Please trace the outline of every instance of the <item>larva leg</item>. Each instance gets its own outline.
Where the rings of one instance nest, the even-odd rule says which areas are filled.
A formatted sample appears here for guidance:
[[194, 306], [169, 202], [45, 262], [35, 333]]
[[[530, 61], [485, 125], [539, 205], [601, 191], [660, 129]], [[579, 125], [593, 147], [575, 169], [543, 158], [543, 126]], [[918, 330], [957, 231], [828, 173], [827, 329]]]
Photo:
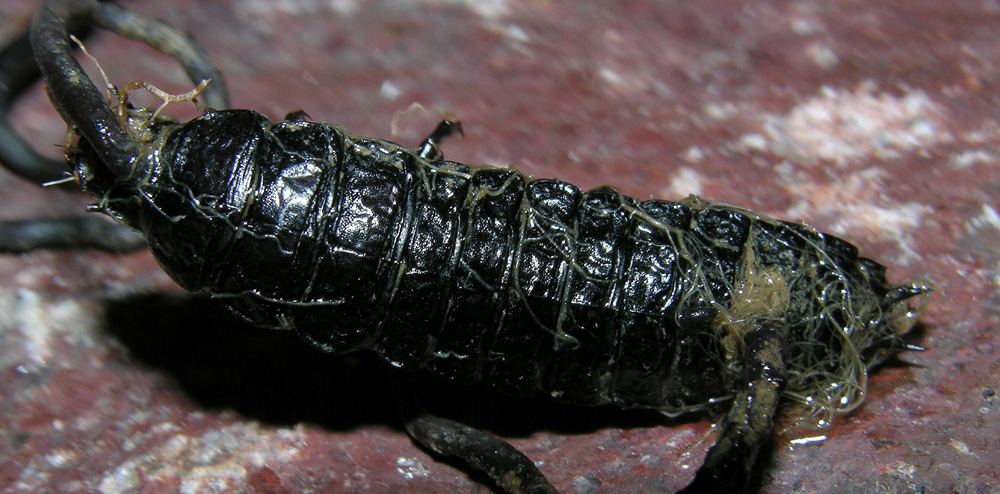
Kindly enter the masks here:
[[225, 109], [229, 107], [228, 92], [221, 73], [212, 63], [207, 53], [194, 38], [170, 25], [142, 14], [125, 9], [116, 5], [102, 3], [94, 8], [93, 18], [96, 25], [121, 36], [142, 42], [174, 58], [185, 71], [191, 81], [196, 85], [206, 80], [213, 81], [199, 94], [206, 106], [213, 109]]
[[431, 415], [418, 403], [415, 397], [399, 386], [399, 380], [406, 378], [398, 374], [394, 375], [395, 389], [401, 417], [408, 433], [413, 439], [425, 447], [439, 454], [460, 458], [472, 468], [485, 473], [495, 480], [501, 489], [510, 494], [557, 494], [557, 492], [529, 458], [505, 441], [467, 425], [451, 420]]
[[698, 471], [693, 482], [681, 492], [686, 494], [716, 492], [738, 492], [745, 488], [761, 445], [767, 441], [771, 433], [774, 417], [781, 393], [787, 380], [787, 372], [784, 362], [787, 333], [784, 323], [773, 321], [757, 321], [755, 329], [745, 336], [744, 370], [732, 406], [718, 426], [716, 441], [708, 453], [704, 464]]
[[456, 133], [462, 135], [462, 130], [461, 123], [457, 121], [442, 120], [424, 141], [418, 149], [419, 156], [433, 162], [439, 161], [443, 160], [443, 154], [440, 149], [440, 143], [446, 138]]

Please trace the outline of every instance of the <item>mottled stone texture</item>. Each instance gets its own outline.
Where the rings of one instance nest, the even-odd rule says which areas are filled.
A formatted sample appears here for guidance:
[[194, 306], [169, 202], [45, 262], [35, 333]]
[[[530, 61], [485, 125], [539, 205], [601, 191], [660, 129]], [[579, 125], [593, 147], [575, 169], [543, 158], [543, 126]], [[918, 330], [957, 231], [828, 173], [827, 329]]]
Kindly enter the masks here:
[[[190, 31], [203, 43], [226, 75], [236, 106], [256, 109], [277, 118], [294, 109], [366, 134], [415, 144], [444, 113], [462, 119], [467, 136], [445, 143], [447, 157], [470, 163], [514, 164], [523, 171], [591, 187], [611, 183], [632, 196], [676, 199], [693, 192], [789, 219], [801, 219], [857, 243], [863, 253], [886, 264], [894, 281], [924, 276], [939, 287], [917, 333], [927, 352], [906, 354], [870, 379], [868, 404], [825, 430], [801, 428], [787, 415], [780, 423], [761, 481], [764, 493], [991, 492], [998, 488], [1000, 358], [997, 308], [1000, 252], [1000, 4], [990, 0], [688, 2], [490, 1], [237, 0], [160, 2], [137, 0], [126, 4]], [[0, 259], [0, 492], [490, 492], [482, 483], [412, 445], [396, 421], [381, 369], [368, 357], [337, 359], [307, 348], [290, 335], [247, 328], [205, 300], [181, 295], [145, 252], [124, 256], [77, 252], [43, 252]], [[665, 420], [653, 414], [579, 409], [538, 400], [521, 401], [420, 381], [432, 408], [509, 438], [540, 465], [561, 492], [669, 492], [687, 483], [704, 456], [709, 419]], [[191, 88], [174, 64], [139, 45], [101, 34], [87, 43], [116, 83], [142, 79], [175, 92]], [[0, 218], [81, 213], [82, 198], [36, 187], [0, 171]], [[38, 89], [14, 113], [21, 129], [43, 149], [62, 142], [63, 126]], [[35, 2], [6, 0], [0, 7], [0, 36], [8, 36], [24, 23]], [[414, 102], [433, 111], [401, 113]]]

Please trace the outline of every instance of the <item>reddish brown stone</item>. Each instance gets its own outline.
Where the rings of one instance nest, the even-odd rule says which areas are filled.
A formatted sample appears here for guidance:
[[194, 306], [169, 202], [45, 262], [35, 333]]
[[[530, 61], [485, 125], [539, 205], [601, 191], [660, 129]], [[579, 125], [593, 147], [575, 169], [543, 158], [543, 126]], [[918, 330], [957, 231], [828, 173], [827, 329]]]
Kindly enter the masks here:
[[[863, 253], [888, 265], [894, 281], [924, 276], [939, 287], [918, 331], [927, 352], [907, 354], [872, 377], [867, 405], [824, 430], [794, 428], [791, 416], [780, 421], [762, 492], [989, 492], [998, 488], [1000, 353], [997, 286], [1000, 273], [1000, 7], [980, 0], [881, 2], [768, 1], [634, 2], [458, 2], [318, 1], [157, 2], [136, 0], [128, 6], [164, 19], [195, 34], [225, 73], [236, 106], [256, 109], [276, 118], [302, 108], [315, 120], [335, 122], [360, 133], [416, 144], [440, 117], [439, 113], [405, 114], [394, 137], [389, 124], [415, 101], [463, 120], [467, 136], [446, 142], [446, 156], [457, 161], [515, 166], [528, 173], [562, 178], [587, 188], [612, 183], [633, 196], [676, 199], [693, 192], [791, 220], [800, 218], [858, 244]], [[489, 492], [481, 483], [415, 447], [400, 429], [378, 367], [365, 359], [336, 360], [312, 351], [289, 336], [243, 327], [205, 302], [181, 297], [147, 254], [119, 256], [81, 252], [45, 252], [0, 259], [0, 492]], [[506, 437], [536, 461], [562, 492], [669, 492], [687, 483], [704, 454], [708, 420], [669, 421], [645, 414], [584, 410], [537, 401], [510, 401], [473, 393], [476, 404], [449, 398], [455, 390], [426, 383], [437, 407]], [[116, 83], [142, 79], [179, 94], [191, 88], [173, 63], [135, 44], [102, 34], [86, 43]], [[81, 212], [82, 198], [31, 186], [0, 170], [0, 218]], [[40, 149], [62, 143], [64, 127], [38, 89], [17, 108], [12, 118]], [[8, 0], [0, 8], [0, 35], [25, 21], [35, 2]]]

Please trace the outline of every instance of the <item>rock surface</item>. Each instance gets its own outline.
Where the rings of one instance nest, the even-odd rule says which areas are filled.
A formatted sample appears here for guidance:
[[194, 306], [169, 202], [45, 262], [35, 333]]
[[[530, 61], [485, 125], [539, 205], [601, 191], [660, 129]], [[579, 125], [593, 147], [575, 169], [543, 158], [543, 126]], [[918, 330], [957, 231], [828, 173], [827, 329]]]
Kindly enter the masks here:
[[[276, 119], [295, 109], [365, 134], [415, 145], [445, 113], [461, 119], [467, 134], [443, 146], [450, 160], [513, 166], [540, 177], [558, 177], [586, 188], [612, 183], [631, 196], [679, 199], [692, 192], [790, 220], [800, 219], [858, 244], [863, 254], [888, 265], [891, 280], [930, 279], [939, 287], [918, 331], [924, 353], [908, 353], [870, 378], [868, 403], [827, 429], [796, 428], [793, 416], [781, 419], [761, 482], [762, 493], [991, 492], [1000, 488], [1000, 450], [998, 288], [1000, 274], [1000, 3], [976, 0], [888, 2], [761, 1], [631, 2], [626, 9], [603, 1], [458, 1], [258, 0], [157, 2], [137, 0], [127, 6], [180, 26], [201, 41], [226, 76], [235, 106], [256, 109]], [[42, 252], [0, 259], [0, 492], [490, 492], [489, 486], [411, 444], [394, 417], [391, 394], [378, 364], [367, 357], [333, 358], [311, 350], [291, 335], [247, 328], [205, 299], [181, 294], [146, 253], [119, 256], [87, 252]], [[430, 407], [508, 438], [536, 461], [561, 492], [670, 492], [685, 485], [703, 459], [710, 419], [666, 420], [654, 414], [579, 409], [539, 400], [516, 400], [421, 380]], [[86, 43], [114, 82], [142, 79], [178, 94], [191, 88], [176, 65], [145, 47], [101, 33]], [[84, 198], [27, 184], [0, 170], [0, 218], [20, 218], [81, 212]], [[12, 118], [40, 149], [63, 141], [64, 126], [38, 88], [18, 106]], [[7, 0], [0, 7], [0, 40], [24, 26], [35, 2]], [[433, 111], [401, 113], [415, 102]], [[170, 108], [190, 117], [192, 110], [178, 105]]]

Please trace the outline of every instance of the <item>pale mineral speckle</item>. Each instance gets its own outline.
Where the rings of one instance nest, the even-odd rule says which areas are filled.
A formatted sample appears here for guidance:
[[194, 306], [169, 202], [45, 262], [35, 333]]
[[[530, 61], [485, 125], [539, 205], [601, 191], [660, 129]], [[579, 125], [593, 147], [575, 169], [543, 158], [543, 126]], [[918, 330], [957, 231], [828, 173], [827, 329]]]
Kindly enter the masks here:
[[608, 64], [599, 65], [596, 75], [613, 93], [622, 95], [627, 94], [637, 94], [645, 92], [653, 88], [658, 94], [667, 94], [671, 91], [660, 83], [656, 82], [646, 70], [639, 68], [634, 68], [623, 66], [620, 61], [608, 60]]
[[705, 152], [701, 148], [697, 146], [690, 147], [682, 153], [681, 153], [680, 157], [685, 161], [692, 164], [697, 163], [703, 160], [706, 156]]
[[510, 14], [511, 10], [510, 4], [508, 0], [455, 0], [456, 2], [465, 4], [478, 15], [488, 20], [504, 17]]
[[98, 414], [88, 413], [84, 415], [77, 415], [73, 417], [72, 426], [76, 431], [92, 430], [93, 428], [101, 426], [101, 421], [102, 419]]
[[396, 459], [397, 471], [406, 479], [411, 480], [415, 478], [426, 477], [431, 473], [418, 459], [410, 457], [400, 457]]
[[132, 458], [106, 474], [100, 482], [98, 486], [98, 491], [103, 494], [122, 494], [132, 492], [137, 492], [140, 486], [140, 476], [138, 470], [134, 467], [138, 460], [137, 458]]
[[320, 82], [313, 73], [308, 70], [304, 70], [301, 74], [301, 78], [308, 83], [315, 86], [319, 86]]
[[769, 142], [767, 137], [759, 133], [748, 133], [739, 138], [736, 144], [736, 148], [750, 151], [763, 152], [767, 151], [769, 148]]
[[996, 152], [976, 149], [977, 150], [968, 150], [954, 154], [949, 158], [948, 163], [949, 168], [956, 169], [963, 169], [968, 168], [977, 164], [990, 164], [998, 162], [998, 155]]
[[45, 455], [44, 456], [46, 462], [53, 467], [59, 468], [68, 464], [77, 459], [78, 455], [74, 450], [67, 448], [59, 448]]
[[572, 482], [573, 489], [580, 494], [588, 494], [596, 492], [600, 487], [600, 483], [585, 476], [575, 476]]
[[702, 112], [705, 117], [711, 120], [719, 121], [726, 120], [735, 116], [740, 112], [739, 108], [734, 104], [729, 102], [724, 102], [720, 103], [716, 102], [710, 102], [703, 105]]
[[835, 68], [839, 61], [839, 58], [833, 49], [825, 43], [811, 43], [806, 46], [806, 53], [810, 60], [823, 70], [829, 70]]
[[227, 464], [216, 467], [196, 467], [182, 480], [178, 491], [183, 494], [197, 494], [207, 492], [226, 492], [230, 487], [244, 483], [248, 472], [242, 465]]
[[967, 444], [961, 441], [955, 439], [951, 439], [949, 443], [954, 450], [963, 455], [968, 456], [976, 457], [977, 455], [973, 452], [971, 450]]
[[22, 465], [18, 474], [17, 480], [12, 483], [10, 487], [11, 492], [22, 492], [33, 493], [40, 492], [45, 485], [49, 483], [51, 476], [47, 465], [37, 459], [33, 459], [26, 464]]
[[380, 88], [380, 95], [385, 98], [392, 101], [396, 100], [402, 93], [402, 92], [396, 84], [389, 80], [384, 80]]
[[510, 23], [506, 24], [502, 24], [497, 22], [487, 22], [486, 25], [496, 32], [502, 35], [517, 50], [524, 54], [529, 54], [524, 45], [531, 43], [531, 37], [526, 30], [519, 25]]
[[180, 456], [189, 446], [190, 439], [187, 435], [179, 434], [164, 442], [160, 449], [160, 453], [168, 457]]
[[895, 471], [904, 477], [908, 478], [912, 478], [917, 469], [914, 465], [908, 463], [902, 462], [896, 467]]
[[359, 10], [360, 6], [358, 0], [238, 0], [236, 4], [236, 9], [248, 13], [258, 15], [266, 15], [280, 12], [295, 15], [308, 15], [326, 12], [334, 12], [347, 17]]
[[689, 429], [685, 429], [677, 430], [677, 433], [670, 436], [665, 444], [669, 450], [679, 449], [690, 443], [695, 433]]
[[151, 430], [155, 433], [162, 434], [173, 432], [176, 432], [181, 430], [179, 426], [172, 422], [163, 422], [153, 426]]
[[612, 86], [625, 86], [626, 84], [623, 78], [616, 72], [611, 68], [606, 66], [602, 66], [599, 70], [599, 76], [608, 84]]
[[363, 491], [371, 488], [371, 483], [366, 474], [362, 472], [352, 472], [349, 476], [345, 476], [343, 486], [348, 489], [355, 489]]
[[796, 446], [813, 444], [817, 443], [821, 443], [827, 440], [827, 435], [818, 435], [816, 436], [802, 437], [794, 439], [789, 442], [789, 447], [793, 448]]
[[422, 6], [447, 5], [457, 5], [466, 7], [485, 20], [492, 21], [510, 15], [511, 11], [510, 1], [506, 0], [397, 0], [396, 4], [408, 4], [418, 8]]
[[809, 36], [824, 31], [824, 26], [815, 20], [815, 19], [798, 16], [793, 16], [790, 20], [790, 29], [796, 34], [803, 36]]
[[703, 193], [703, 186], [704, 180], [701, 174], [692, 168], [688, 167], [680, 167], [674, 174], [670, 181], [670, 186], [660, 191], [660, 197], [679, 199], [686, 197], [691, 194], [698, 195]]
[[327, 3], [333, 11], [345, 16], [351, 15], [360, 9], [360, 3], [356, 0], [327, 0]]
[[985, 227], [989, 227], [1000, 230], [1000, 214], [991, 206], [983, 203], [981, 214], [969, 220], [969, 221], [966, 225], [966, 230], [971, 232], [972, 230], [981, 229]]

